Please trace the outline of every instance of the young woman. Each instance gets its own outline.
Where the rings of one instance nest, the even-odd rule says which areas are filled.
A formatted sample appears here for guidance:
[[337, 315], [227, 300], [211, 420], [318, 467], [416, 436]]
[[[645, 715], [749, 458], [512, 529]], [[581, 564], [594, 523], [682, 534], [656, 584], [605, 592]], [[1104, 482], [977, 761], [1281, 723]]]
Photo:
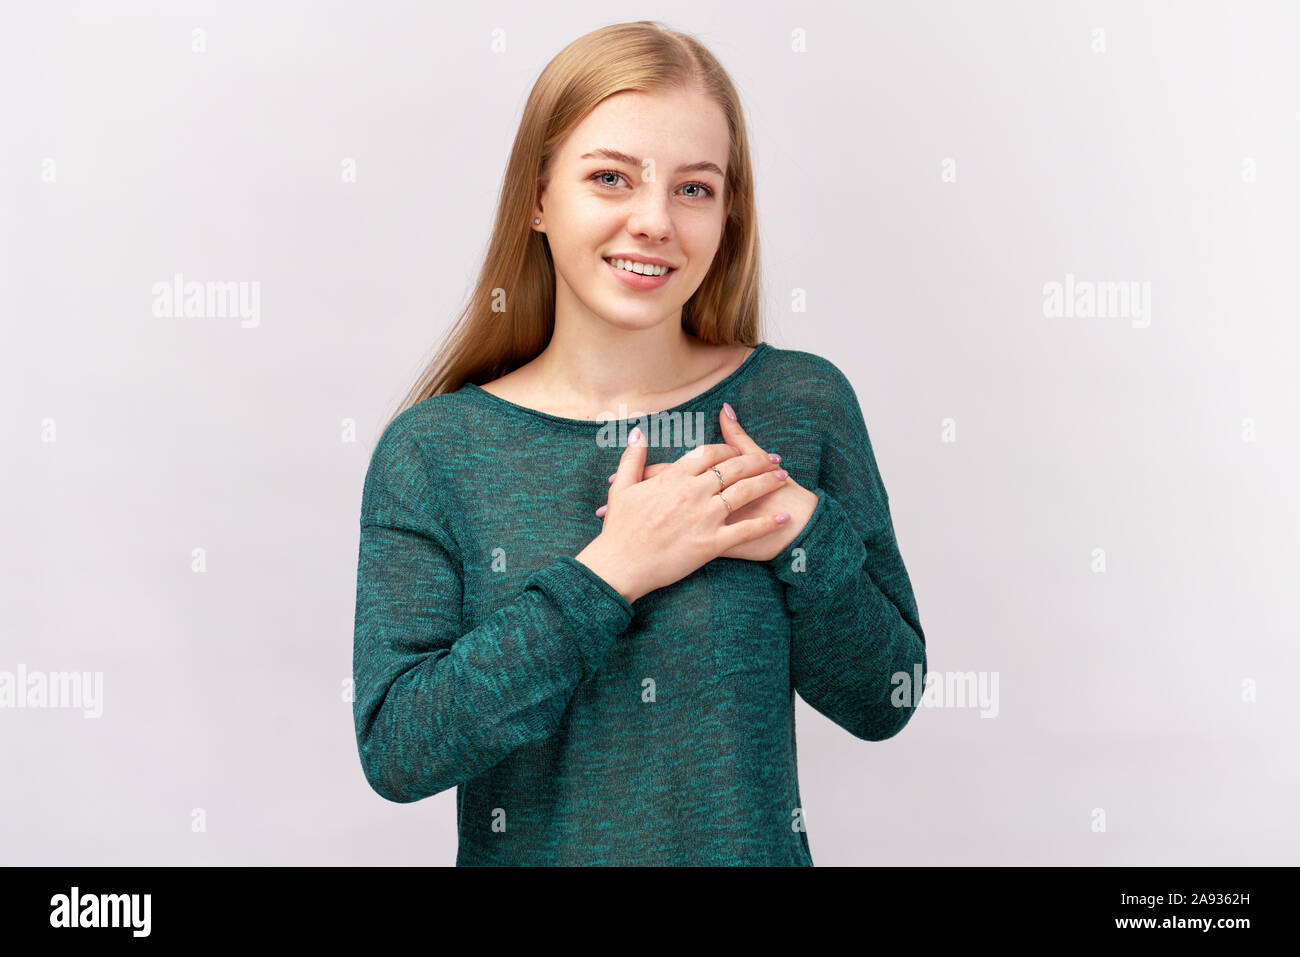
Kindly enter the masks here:
[[794, 693], [861, 740], [888, 739], [908, 723], [926, 667], [924, 637], [860, 407], [850, 383], [829, 360], [760, 340], [757, 227], [747, 135], [737, 94], [721, 66], [698, 42], [653, 22], [609, 26], [574, 41], [549, 64], [532, 90], [510, 159], [486, 262], [469, 307], [378, 442], [363, 490], [355, 631], [355, 727], [362, 768], [373, 790], [393, 802], [411, 802], [457, 787], [458, 864], [812, 864], [797, 780]]

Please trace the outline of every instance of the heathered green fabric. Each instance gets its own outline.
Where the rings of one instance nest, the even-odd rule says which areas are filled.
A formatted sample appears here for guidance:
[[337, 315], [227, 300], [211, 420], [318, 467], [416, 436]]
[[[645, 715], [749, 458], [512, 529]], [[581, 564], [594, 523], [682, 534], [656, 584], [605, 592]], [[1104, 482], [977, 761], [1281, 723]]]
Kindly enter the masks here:
[[[354, 646], [355, 730], [364, 776], [378, 795], [408, 803], [457, 787], [458, 865], [812, 865], [797, 777], [794, 693], [860, 740], [879, 741], [899, 733], [916, 707], [915, 697], [896, 707], [894, 674], [925, 675], [927, 653], [912, 588], [897, 545], [886, 494], [854, 390], [835, 364], [814, 354], [761, 344], [731, 376], [669, 412], [611, 423], [561, 418], [508, 402], [472, 384], [422, 401], [393, 420], [372, 455], [362, 497]], [[747, 432], [819, 500], [810, 521], [782, 554], [767, 562], [720, 558], [631, 604], [574, 557], [602, 530], [598, 509], [633, 425], [652, 437], [647, 462], [674, 461], [696, 444], [722, 442], [717, 416], [723, 400], [730, 402]], [[671, 436], [662, 424], [682, 414]]]

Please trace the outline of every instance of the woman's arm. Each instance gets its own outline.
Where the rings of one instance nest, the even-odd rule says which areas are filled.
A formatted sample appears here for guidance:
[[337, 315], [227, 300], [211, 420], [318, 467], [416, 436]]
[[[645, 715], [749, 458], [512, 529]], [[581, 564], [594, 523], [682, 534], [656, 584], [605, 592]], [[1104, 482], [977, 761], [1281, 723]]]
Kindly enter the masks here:
[[525, 744], [553, 735], [577, 686], [599, 668], [612, 642], [631, 623], [632, 607], [609, 584], [572, 558], [564, 556], [529, 577], [516, 598], [470, 631], [462, 630], [462, 581], [456, 545], [437, 518], [418, 450], [390, 429], [373, 456], [363, 498], [354, 637], [355, 729], [362, 768], [372, 788], [391, 802], [418, 801], [476, 777]]
[[[801, 388], [801, 396], [822, 407], [821, 423], [827, 428], [815, 489], [819, 502], [804, 529], [770, 564], [786, 586], [792, 633], [791, 668], [794, 687], [806, 702], [860, 739], [879, 741], [899, 733], [919, 703], [927, 666], [925, 641], [910, 581], [896, 541], [884, 485], [879, 473], [857, 397], [847, 379], [830, 362], [824, 362], [825, 375]], [[899, 672], [908, 675], [905, 685], [894, 680]], [[922, 684], [916, 684], [918, 664]], [[900, 689], [913, 691], [904, 698]]]

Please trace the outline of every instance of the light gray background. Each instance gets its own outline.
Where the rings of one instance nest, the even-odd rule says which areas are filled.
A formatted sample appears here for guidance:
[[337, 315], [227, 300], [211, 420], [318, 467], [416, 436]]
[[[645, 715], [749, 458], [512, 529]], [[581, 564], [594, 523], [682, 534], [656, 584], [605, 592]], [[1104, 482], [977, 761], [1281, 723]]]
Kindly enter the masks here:
[[[816, 864], [1296, 864], [1296, 652], [1300, 538], [1296, 504], [1300, 101], [1300, 14], [1295, 3], [1100, 3], [580, 4], [24, 3], [0, 12], [4, 509], [2, 669], [102, 671], [105, 713], [96, 721], [69, 710], [0, 710], [0, 864], [453, 863], [454, 790], [408, 806], [383, 801], [364, 782], [342, 684], [350, 677], [360, 486], [377, 431], [463, 303], [485, 247], [504, 164], [530, 85], [566, 42], [613, 19], [657, 18], [703, 39], [730, 70], [744, 100], [755, 153], [770, 343], [826, 355], [854, 382], [873, 439], [926, 632], [932, 672], [998, 674], [1000, 712], [924, 707], [898, 738], [860, 742], [798, 701], [800, 780]], [[261, 321], [155, 318], [150, 287], [180, 272], [190, 279], [261, 282]], [[1043, 285], [1066, 277], [1151, 283], [1151, 321], [1044, 318]], [[190, 571], [194, 547], [206, 548], [207, 572]], [[357, 183], [339, 181], [346, 157], [357, 161]], [[207, 52], [191, 52], [193, 29], [206, 30]], [[342, 420], [357, 421], [357, 442], [341, 441]], [[1092, 571], [1093, 548], [1105, 548], [1106, 573]]]

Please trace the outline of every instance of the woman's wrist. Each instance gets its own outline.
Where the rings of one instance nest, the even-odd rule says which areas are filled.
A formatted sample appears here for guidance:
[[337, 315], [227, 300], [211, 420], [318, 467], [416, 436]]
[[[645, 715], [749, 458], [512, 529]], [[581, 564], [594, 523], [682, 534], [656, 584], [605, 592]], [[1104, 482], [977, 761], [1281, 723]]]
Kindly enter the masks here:
[[578, 561], [604, 580], [630, 603], [634, 602], [645, 593], [633, 574], [629, 574], [626, 562], [611, 552], [602, 532], [574, 557]]

